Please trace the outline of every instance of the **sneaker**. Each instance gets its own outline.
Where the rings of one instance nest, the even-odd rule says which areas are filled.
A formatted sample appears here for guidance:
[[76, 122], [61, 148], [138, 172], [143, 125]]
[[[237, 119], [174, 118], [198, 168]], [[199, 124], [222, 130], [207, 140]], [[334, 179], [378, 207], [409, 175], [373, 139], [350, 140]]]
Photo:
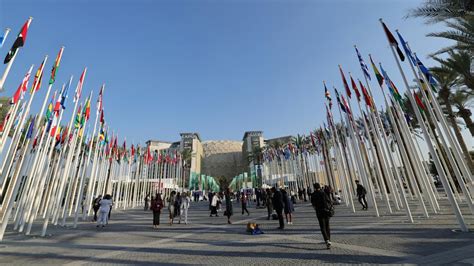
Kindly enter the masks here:
[[331, 247], [331, 242], [330, 241], [326, 241], [327, 250], [328, 249], [332, 248]]

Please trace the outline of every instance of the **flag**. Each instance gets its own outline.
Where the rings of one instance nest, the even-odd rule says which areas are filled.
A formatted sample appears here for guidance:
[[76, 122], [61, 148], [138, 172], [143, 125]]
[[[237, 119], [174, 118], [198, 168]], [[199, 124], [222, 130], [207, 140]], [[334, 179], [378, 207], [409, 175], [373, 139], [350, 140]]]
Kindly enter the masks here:
[[103, 84], [100, 90], [97, 102], [97, 112], [98, 114], [101, 113], [103, 106], [103, 93], [105, 86], [105, 84]]
[[345, 112], [349, 114], [350, 115], [351, 115], [351, 111], [348, 104], [343, 95], [341, 95], [342, 102], [344, 106], [345, 110]]
[[65, 47], [61, 47], [51, 71], [51, 76], [49, 82], [49, 84], [53, 84], [55, 82], [56, 74], [57, 71], [59, 67], [63, 52], [64, 48]]
[[82, 104], [81, 104], [78, 109], [74, 122], [75, 128], [77, 129], [81, 126], [82, 114]]
[[0, 36], [0, 48], [2, 47], [7, 37], [9, 32], [11, 31], [9, 30], [11, 29], [7, 28], [2, 36]]
[[87, 71], [87, 66], [83, 71], [78, 82], [76, 89], [74, 98], [74, 102], [77, 102], [80, 98], [82, 93], [82, 89], [85, 76]]
[[13, 96], [10, 102], [10, 104], [16, 104], [19, 100], [23, 98], [24, 94], [26, 91], [28, 86], [29, 80], [33, 67], [32, 65], [29, 70], [25, 75], [22, 81], [17, 90]]
[[345, 107], [342, 103], [340, 99], [339, 93], [338, 92], [336, 88], [335, 91], [336, 97], [338, 104], [339, 104], [342, 111], [347, 113], [347, 111]]
[[385, 80], [386, 85], [388, 88], [392, 96], [395, 100], [399, 102], [400, 105], [402, 105], [402, 98], [398, 90], [395, 85], [390, 79], [388, 75], [384, 69], [383, 68], [381, 64], [379, 64], [380, 67]]
[[26, 137], [27, 139], [31, 139], [33, 133], [35, 121], [35, 117], [34, 116], [30, 122], [29, 128], [27, 132]]
[[397, 41], [384, 22], [382, 21], [381, 20], [382, 25], [388, 40], [391, 46], [396, 48], [397, 53], [401, 61], [405, 61], [405, 57], [403, 53], [399, 47]]
[[104, 114], [104, 110], [102, 108], [100, 115], [100, 124], [104, 124], [105, 122]]
[[[413, 93], [416, 103], [420, 109], [421, 111], [425, 112], [426, 110], [426, 108], [421, 99], [419, 98], [418, 93], [414, 92]], [[420, 93], [422, 93], [421, 91]]]
[[56, 93], [55, 93], [51, 100], [51, 101], [48, 106], [46, 111], [45, 118], [46, 122], [50, 121], [52, 117], [54, 109], [53, 108], [53, 104], [55, 96]]
[[382, 75], [380, 73], [373, 61], [371, 55], [369, 55], [369, 56], [373, 70], [378, 82], [380, 87], [383, 85], [384, 79]]
[[417, 64], [419, 68], [419, 69], [424, 75], [430, 84], [432, 88], [436, 91], [437, 82], [436, 81], [432, 75], [429, 71], [423, 64], [419, 58], [415, 55], [416, 66]]
[[360, 102], [360, 96], [361, 96], [356, 84], [351, 75], [350, 76], [351, 84], [354, 91], [356, 95], [358, 101]]
[[347, 82], [344, 74], [342, 69], [340, 65], [339, 64], [339, 68], [342, 80], [343, 80], [344, 87], [346, 91], [348, 97], [351, 98], [351, 94], [348, 83]]
[[30, 93], [33, 93], [33, 91], [37, 91], [39, 90], [41, 86], [41, 82], [43, 75], [43, 71], [46, 58], [42, 61], [42, 62], [37, 71], [35, 75], [35, 76], [32, 88], [31, 87]]
[[364, 74], [367, 79], [371, 80], [371, 78], [369, 72], [368, 67], [365, 63], [359, 51], [356, 46], [354, 46], [361, 68]]
[[4, 60], [4, 64], [8, 63], [12, 60], [16, 53], [19, 48], [24, 46], [26, 39], [29, 26], [31, 22], [31, 18], [29, 18], [24, 24], [19, 33], [11, 48], [7, 54]]
[[89, 120], [90, 116], [90, 98], [92, 97], [89, 97], [84, 107], [84, 118], [87, 120], [85, 121]]
[[364, 96], [364, 98], [366, 105], [370, 107], [371, 108], [375, 107], [374, 106], [373, 101], [369, 94], [367, 90], [360, 81], [361, 80], [359, 80], [362, 92]]
[[413, 56], [412, 52], [409, 48], [408, 45], [401, 35], [398, 31], [397, 29], [396, 32], [401, 43], [403, 49], [405, 53], [408, 57], [411, 63], [415, 66], [416, 66], [416, 62]]
[[66, 101], [66, 100], [68, 97], [68, 92], [72, 82], [73, 76], [71, 76], [69, 81], [66, 86], [61, 95], [61, 101], [60, 103], [62, 107], [62, 109], [66, 109], [65, 105]]
[[329, 108], [332, 108], [332, 99], [329, 91], [326, 86], [325, 82], [323, 82], [325, 91], [325, 96], [329, 103]]
[[59, 97], [58, 96], [54, 107], [54, 111], [55, 113], [59, 113], [59, 110], [62, 109], [61, 100], [62, 102], [62, 96], [64, 93], [65, 89], [65, 85], [64, 83], [60, 92]]

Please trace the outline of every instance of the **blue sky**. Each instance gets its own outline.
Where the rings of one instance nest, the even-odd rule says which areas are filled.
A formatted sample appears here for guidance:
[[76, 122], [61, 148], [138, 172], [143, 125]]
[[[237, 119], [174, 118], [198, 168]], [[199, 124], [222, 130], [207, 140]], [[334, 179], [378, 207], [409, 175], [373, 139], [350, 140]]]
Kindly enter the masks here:
[[[12, 95], [30, 64], [38, 65], [45, 54], [51, 56], [46, 67], [48, 74], [60, 45], [66, 46], [54, 89], [58, 89], [73, 74], [76, 82], [84, 66], [89, 67], [83, 94], [93, 89], [96, 95], [101, 84], [106, 82], [105, 101], [106, 119], [109, 125], [130, 141], [143, 142], [149, 139], [178, 140], [180, 132], [200, 132], [202, 139], [241, 139], [246, 130], [262, 130], [267, 138], [300, 133], [305, 134], [325, 121], [323, 79], [331, 86], [342, 87], [337, 65], [341, 64], [345, 71], [351, 71], [355, 77], [363, 78], [353, 47], [356, 43], [368, 64], [367, 54], [371, 52], [377, 61], [381, 61], [401, 91], [405, 90], [378, 20], [381, 16], [392, 30], [398, 28], [421, 58], [449, 44], [446, 40], [425, 37], [426, 33], [442, 30], [442, 25], [425, 25], [420, 19], [403, 19], [407, 12], [421, 2], [410, 0], [386, 1], [367, 0], [363, 1], [254, 1], [242, 0], [201, 1], [195, 0], [151, 1], [45, 1], [1, 0], [0, 5], [0, 28], [12, 27], [12, 33], [0, 53], [4, 56], [21, 26], [29, 15], [34, 17], [25, 47], [21, 50], [6, 83], [6, 95]], [[373, 81], [374, 94], [379, 107], [382, 103], [380, 91]], [[37, 99], [34, 107], [37, 112], [40, 105]], [[69, 111], [73, 108], [69, 100]], [[425, 59], [427, 65], [433, 62]], [[43, 85], [41, 93], [47, 88]]]

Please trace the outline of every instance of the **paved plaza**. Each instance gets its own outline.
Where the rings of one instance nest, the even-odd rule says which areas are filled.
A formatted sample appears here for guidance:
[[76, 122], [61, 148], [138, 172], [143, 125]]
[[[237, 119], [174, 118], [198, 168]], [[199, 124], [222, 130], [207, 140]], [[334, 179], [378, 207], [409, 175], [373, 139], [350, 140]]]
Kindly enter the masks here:
[[[72, 265], [95, 264], [275, 264], [281, 265], [329, 263], [391, 263], [446, 264], [472, 265], [474, 261], [474, 232], [462, 233], [457, 231], [453, 215], [447, 212], [448, 206], [446, 199], [441, 199], [442, 212], [429, 218], [422, 218], [421, 212], [415, 210], [415, 224], [407, 223], [403, 212], [388, 215], [382, 211], [382, 217], [376, 218], [372, 211], [351, 213], [347, 206], [337, 206], [336, 215], [331, 219], [333, 248], [328, 251], [323, 244], [313, 209], [308, 203], [297, 203], [294, 224], [286, 226], [284, 231], [277, 230], [277, 221], [266, 221], [266, 209], [249, 208], [250, 216], [240, 214], [240, 208], [236, 203], [234, 207], [233, 225], [227, 225], [224, 216], [209, 218], [207, 202], [193, 203], [189, 212], [190, 224], [166, 225], [166, 215], [161, 215], [162, 226], [157, 230], [152, 229], [152, 214], [141, 209], [125, 210], [114, 210], [109, 226], [103, 229], [97, 229], [94, 223], [84, 222], [75, 229], [68, 227], [52, 226], [48, 237], [42, 238], [36, 235], [39, 231], [39, 224], [35, 227], [33, 236], [24, 236], [9, 229], [4, 241], [0, 243], [0, 264], [61, 264]], [[257, 221], [266, 234], [253, 236], [246, 233], [246, 225], [247, 221]], [[467, 222], [474, 227], [474, 217], [466, 216]]]

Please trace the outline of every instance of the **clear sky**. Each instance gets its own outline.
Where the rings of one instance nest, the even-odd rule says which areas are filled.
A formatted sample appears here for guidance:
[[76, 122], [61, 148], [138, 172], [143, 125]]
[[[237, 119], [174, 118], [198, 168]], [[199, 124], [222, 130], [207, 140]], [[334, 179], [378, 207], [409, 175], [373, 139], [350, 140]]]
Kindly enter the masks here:
[[[12, 33], [1, 51], [2, 59], [20, 28], [29, 15], [34, 17], [25, 47], [20, 51], [7, 82], [5, 96], [13, 93], [30, 64], [38, 65], [45, 54], [51, 56], [46, 68], [48, 75], [60, 45], [66, 46], [54, 89], [58, 89], [73, 73], [76, 82], [84, 66], [89, 67], [84, 89], [86, 95], [92, 88], [96, 96], [101, 83], [106, 82], [105, 100], [106, 120], [122, 137], [142, 143], [148, 139], [177, 140], [180, 132], [200, 132], [202, 139], [241, 139], [246, 130], [262, 130], [267, 138], [300, 133], [305, 134], [317, 127], [325, 120], [323, 82], [343, 88], [337, 67], [340, 63], [346, 71], [352, 71], [355, 77], [363, 78], [353, 47], [356, 43], [368, 64], [367, 53], [372, 53], [375, 59], [383, 63], [401, 91], [405, 90], [378, 20], [381, 16], [392, 30], [398, 28], [415, 51], [423, 58], [449, 43], [444, 40], [425, 37], [426, 33], [442, 30], [442, 25], [425, 25], [421, 19], [403, 19], [408, 10], [418, 5], [420, 1], [407, 0], [389, 1], [368, 0], [338, 1], [301, 1], [231, 0], [200, 1], [196, 0], [144, 1], [80, 1], [0, 0], [0, 27], [12, 27]], [[373, 81], [378, 106], [382, 104], [379, 89]], [[72, 110], [72, 99], [67, 107]], [[426, 59], [427, 66], [433, 62]]]

